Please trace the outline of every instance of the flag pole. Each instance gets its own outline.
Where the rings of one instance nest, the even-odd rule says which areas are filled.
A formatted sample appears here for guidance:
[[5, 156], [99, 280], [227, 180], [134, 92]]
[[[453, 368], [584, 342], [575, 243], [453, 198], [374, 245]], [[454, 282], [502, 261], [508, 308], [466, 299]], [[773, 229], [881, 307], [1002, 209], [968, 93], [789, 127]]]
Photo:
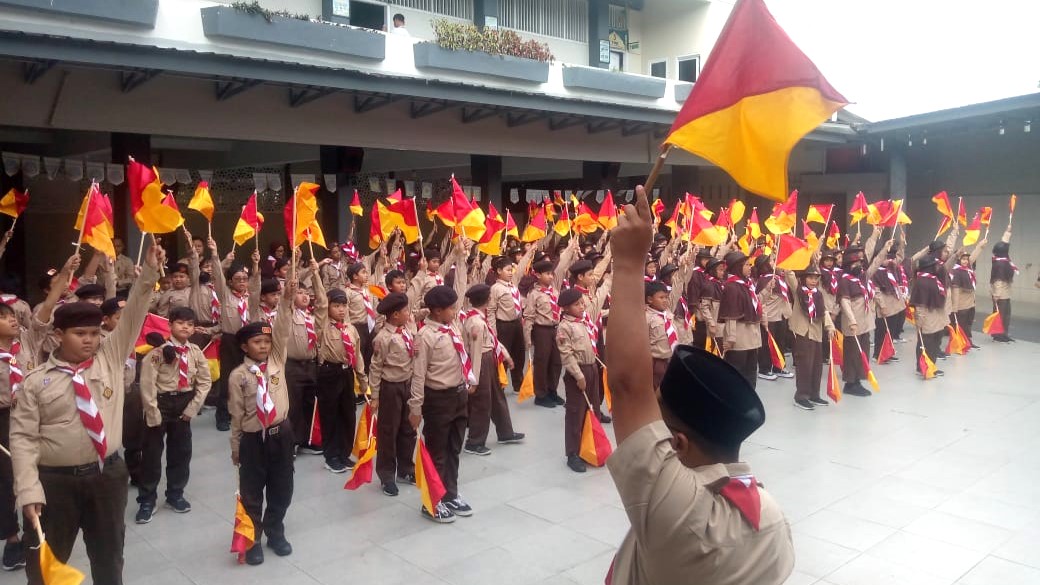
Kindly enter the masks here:
[[146, 232], [142, 232], [141, 237], [139, 241], [139, 248], [137, 256], [136, 266], [139, 267], [141, 266], [145, 237], [149, 234]]
[[87, 217], [90, 211], [90, 205], [94, 189], [97, 185], [97, 182], [92, 182], [91, 186], [88, 190], [87, 201], [84, 211], [83, 221], [80, 227], [77, 243], [76, 244], [75, 252], [77, 255], [80, 251], [87, 222]]
[[[158, 265], [158, 269], [160, 277], [165, 276], [165, 269], [163, 265]], [[153, 245], [159, 246], [159, 244], [156, 238], [154, 233], [149, 233], [152, 239]], [[143, 236], [142, 239], [143, 241]]]
[[664, 144], [661, 153], [655, 162], [644, 184], [645, 191], [651, 194], [654, 186], [662, 170], [668, 155], [672, 147], [672, 144]]

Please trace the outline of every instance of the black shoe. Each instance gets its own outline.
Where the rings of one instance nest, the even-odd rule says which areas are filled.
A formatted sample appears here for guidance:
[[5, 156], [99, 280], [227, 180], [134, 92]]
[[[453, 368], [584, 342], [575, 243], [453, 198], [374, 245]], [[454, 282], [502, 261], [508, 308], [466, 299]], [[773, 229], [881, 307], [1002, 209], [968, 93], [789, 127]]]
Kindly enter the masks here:
[[544, 397], [536, 397], [534, 400], [535, 405], [547, 408], [555, 408], [557, 405], [556, 401], [550, 396], [548, 395]]
[[320, 447], [316, 447], [311, 445], [301, 445], [299, 449], [299, 453], [310, 455], [322, 455], [324, 450]]
[[355, 397], [355, 405], [357, 406], [365, 404], [366, 401], [364, 396], [363, 395], [359, 395]]
[[341, 462], [347, 470], [353, 470], [356, 464], [355, 461], [348, 456], [343, 460]]
[[818, 406], [828, 406], [829, 402], [827, 400], [819, 398], [810, 398], [809, 400], [813, 405]]
[[507, 437], [499, 438], [498, 441], [499, 444], [512, 444], [519, 443], [523, 441], [525, 437], [525, 433], [520, 433], [514, 432], [513, 434]]
[[462, 517], [469, 517], [473, 515], [473, 510], [471, 506], [463, 500], [460, 496], [456, 496], [453, 500], [445, 500], [442, 502], [454, 515]]
[[858, 382], [851, 382], [846, 384], [843, 390], [844, 394], [855, 396], [867, 397], [872, 395], [871, 391], [864, 387], [863, 387], [861, 383], [857, 381]]
[[577, 455], [569, 455], [567, 459], [567, 466], [573, 471], [579, 473], [585, 473], [587, 469], [586, 463]]
[[797, 399], [793, 402], [797, 407], [806, 410], [811, 411], [815, 409], [813, 403], [806, 399]]
[[392, 483], [386, 483], [382, 485], [382, 492], [386, 495], [391, 497], [395, 497], [399, 495], [399, 489], [397, 485], [391, 482]]
[[151, 503], [142, 503], [135, 517], [135, 523], [140, 525], [149, 523], [155, 515], [155, 506]]
[[181, 513], [181, 514], [190, 512], [192, 508], [189, 502], [181, 496], [180, 498], [166, 500], [166, 505], [172, 509], [177, 513]]
[[487, 456], [491, 454], [491, 450], [485, 446], [481, 445], [464, 445], [464, 452], [474, 455], [483, 456]]
[[940, 377], [945, 375], [944, 371], [942, 370], [937, 369], [935, 372], [935, 376]]
[[977, 345], [972, 342], [972, 343], [970, 346], [971, 349], [976, 349], [974, 350], [982, 349], [981, 347]]
[[603, 424], [608, 424], [612, 422], [612, 418], [608, 415], [601, 412], [597, 412], [597, 417], [599, 421]]
[[554, 392], [549, 394], [549, 398], [557, 405], [562, 406], [566, 404], [565, 399], [561, 397], [558, 393]]
[[411, 485], [416, 485], [416, 478], [414, 474], [406, 474], [404, 475], [398, 475], [397, 478], [400, 482], [405, 483]]
[[262, 546], [258, 541], [246, 552], [245, 559], [247, 564], [253, 566], [262, 564], [264, 561], [264, 555]]
[[275, 538], [267, 537], [267, 546], [273, 550], [275, 554], [282, 557], [291, 555], [293, 551], [291, 544], [286, 540], [284, 536], [280, 536]]
[[331, 472], [335, 474], [339, 474], [344, 473], [348, 471], [348, 467], [341, 461], [337, 459], [331, 460], [326, 460], [324, 467]]
[[[230, 422], [226, 421], [216, 421], [216, 427], [218, 431], [225, 432], [230, 431]], [[260, 561], [262, 563], [262, 556]]]
[[885, 362], [886, 364], [900, 361], [900, 358], [897, 356], [892, 356]]
[[456, 516], [443, 502], [436, 504], [434, 516], [432, 515], [426, 510], [425, 506], [420, 506], [421, 515], [425, 518], [437, 523], [452, 523], [456, 521]]
[[7, 542], [4, 546], [2, 561], [2, 567], [4, 571], [13, 571], [25, 567], [26, 563], [24, 546], [22, 541], [16, 542]]

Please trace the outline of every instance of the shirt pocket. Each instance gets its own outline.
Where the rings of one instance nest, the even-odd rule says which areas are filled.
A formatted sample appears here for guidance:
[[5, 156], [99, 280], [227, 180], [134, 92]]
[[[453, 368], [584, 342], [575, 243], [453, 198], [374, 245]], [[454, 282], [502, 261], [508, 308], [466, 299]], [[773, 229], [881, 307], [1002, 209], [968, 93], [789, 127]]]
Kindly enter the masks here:
[[59, 385], [44, 389], [39, 395], [38, 400], [41, 426], [69, 424], [77, 415], [78, 411], [75, 404], [74, 390], [69, 387]]

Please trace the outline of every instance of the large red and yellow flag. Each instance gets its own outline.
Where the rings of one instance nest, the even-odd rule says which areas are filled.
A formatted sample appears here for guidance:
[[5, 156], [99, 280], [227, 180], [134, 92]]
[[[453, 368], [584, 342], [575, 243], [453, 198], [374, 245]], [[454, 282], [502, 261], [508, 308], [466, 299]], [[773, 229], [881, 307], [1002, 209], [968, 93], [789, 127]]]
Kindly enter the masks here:
[[592, 410], [586, 410], [579, 451], [579, 457], [587, 463], [596, 467], [602, 467], [613, 451], [610, 441], [597, 417], [592, 417]]
[[478, 243], [478, 251], [494, 256], [500, 256], [503, 252], [502, 248], [503, 234], [506, 224], [501, 215], [492, 203], [489, 203], [489, 211], [486, 216], [484, 234]]
[[254, 191], [241, 212], [240, 218], [237, 223], [233, 236], [234, 242], [239, 246], [243, 245], [249, 240], [257, 236], [264, 222], [264, 217], [257, 209], [257, 193]]
[[436, 515], [435, 508], [447, 492], [422, 439], [420, 437], [417, 441], [415, 461], [415, 469], [416, 485], [420, 492], [422, 505], [430, 515]]
[[235, 514], [233, 535], [230, 552], [237, 554], [237, 560], [239, 564], [244, 564], [246, 553], [254, 544], [257, 538], [255, 528], [251, 518], [246, 512], [242, 503], [240, 495], [236, 493], [236, 510]]
[[995, 311], [985, 318], [983, 325], [983, 333], [990, 335], [1001, 335], [1006, 333], [1002, 318], [999, 311]]
[[211, 381], [215, 382], [220, 379], [220, 352], [221, 336], [214, 336], [203, 350], [204, 357], [206, 357], [211, 376]]
[[374, 250], [378, 248], [383, 239], [380, 217], [380, 208], [385, 209], [385, 205], [384, 205], [378, 199], [371, 209], [370, 216], [370, 231], [368, 244], [370, 249]]
[[308, 240], [308, 231], [316, 221], [318, 206], [316, 195], [319, 188], [317, 184], [306, 182], [301, 182], [293, 195], [286, 204], [283, 211], [284, 222], [290, 248], [298, 248], [303, 242]]
[[618, 225], [618, 214], [611, 191], [608, 190], [599, 212], [597, 219], [599, 224], [604, 230], [609, 231]]
[[805, 221], [809, 223], [815, 223], [826, 224], [831, 214], [833, 206], [832, 204], [817, 204], [809, 206]]
[[162, 203], [167, 196], [163, 193], [157, 169], [148, 167], [131, 159], [127, 168], [127, 179], [129, 187], [132, 213], [135, 221], [141, 231], [149, 233], [168, 233], [177, 229], [184, 222], [178, 210]]
[[776, 235], [793, 232], [796, 224], [797, 208], [797, 199], [798, 191], [796, 190], [790, 193], [790, 197], [784, 202], [776, 205], [770, 217], [765, 220], [765, 227], [772, 233]]
[[349, 205], [349, 209], [350, 213], [360, 218], [363, 214], [363, 207], [361, 203], [357, 189], [355, 189], [353, 193], [353, 197]]
[[963, 246], [969, 246], [974, 244], [978, 241], [981, 231], [981, 225], [980, 214], [977, 212], [974, 216], [970, 225], [966, 227], [962, 242]]
[[4, 214], [16, 218], [26, 209], [29, 201], [28, 191], [21, 191], [12, 187], [0, 200], [0, 214]]
[[344, 489], [354, 491], [364, 485], [371, 483], [373, 478], [374, 465], [374, 461], [377, 451], [377, 438], [373, 435], [368, 446], [358, 459], [353, 469], [350, 477], [344, 485]]
[[200, 181], [188, 205], [188, 208], [196, 211], [206, 217], [207, 221], [212, 222], [215, 207], [207, 181]]
[[967, 216], [965, 207], [964, 202], [962, 197], [958, 197], [958, 207], [957, 220], [959, 224], [963, 227], [967, 227]]
[[870, 212], [869, 206], [866, 201], [864, 193], [861, 191], [855, 196], [853, 205], [850, 211], [851, 221], [850, 225], [854, 225], [868, 216]]
[[85, 575], [81, 572], [73, 567], [62, 562], [57, 559], [47, 541], [43, 540], [40, 544], [39, 553], [39, 567], [42, 580], [45, 585], [80, 585], [85, 579]]
[[763, 0], [738, 0], [690, 95], [678, 115], [665, 141], [702, 157], [724, 169], [744, 188], [774, 200], [783, 201], [787, 195], [787, 166], [791, 150], [807, 134], [848, 103], [827, 81], [812, 62], [794, 43], [769, 12]]
[[[406, 244], [411, 244], [419, 240], [420, 234], [416, 204], [414, 198], [407, 198], [402, 195], [399, 188], [394, 194], [389, 197], [391, 203], [386, 208], [390, 215], [392, 227], [399, 228], [404, 236]], [[387, 227], [384, 223], [383, 227], [384, 233]]]
[[791, 235], [785, 234], [780, 234], [779, 239], [776, 263], [776, 267], [787, 270], [804, 270], [809, 264], [812, 258], [814, 247], [809, 245], [806, 241]]

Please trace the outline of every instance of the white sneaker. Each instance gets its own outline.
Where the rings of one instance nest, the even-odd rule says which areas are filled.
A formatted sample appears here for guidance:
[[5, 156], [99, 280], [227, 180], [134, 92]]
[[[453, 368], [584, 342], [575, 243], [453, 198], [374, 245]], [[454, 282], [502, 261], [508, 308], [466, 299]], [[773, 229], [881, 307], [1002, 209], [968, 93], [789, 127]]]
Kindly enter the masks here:
[[761, 379], [772, 381], [774, 381], [777, 379], [777, 375], [772, 373], [764, 373], [760, 372], [757, 376]]
[[792, 378], [796, 375], [794, 373], [786, 370], [781, 370], [777, 372], [775, 372], [775, 375], [784, 378]]

